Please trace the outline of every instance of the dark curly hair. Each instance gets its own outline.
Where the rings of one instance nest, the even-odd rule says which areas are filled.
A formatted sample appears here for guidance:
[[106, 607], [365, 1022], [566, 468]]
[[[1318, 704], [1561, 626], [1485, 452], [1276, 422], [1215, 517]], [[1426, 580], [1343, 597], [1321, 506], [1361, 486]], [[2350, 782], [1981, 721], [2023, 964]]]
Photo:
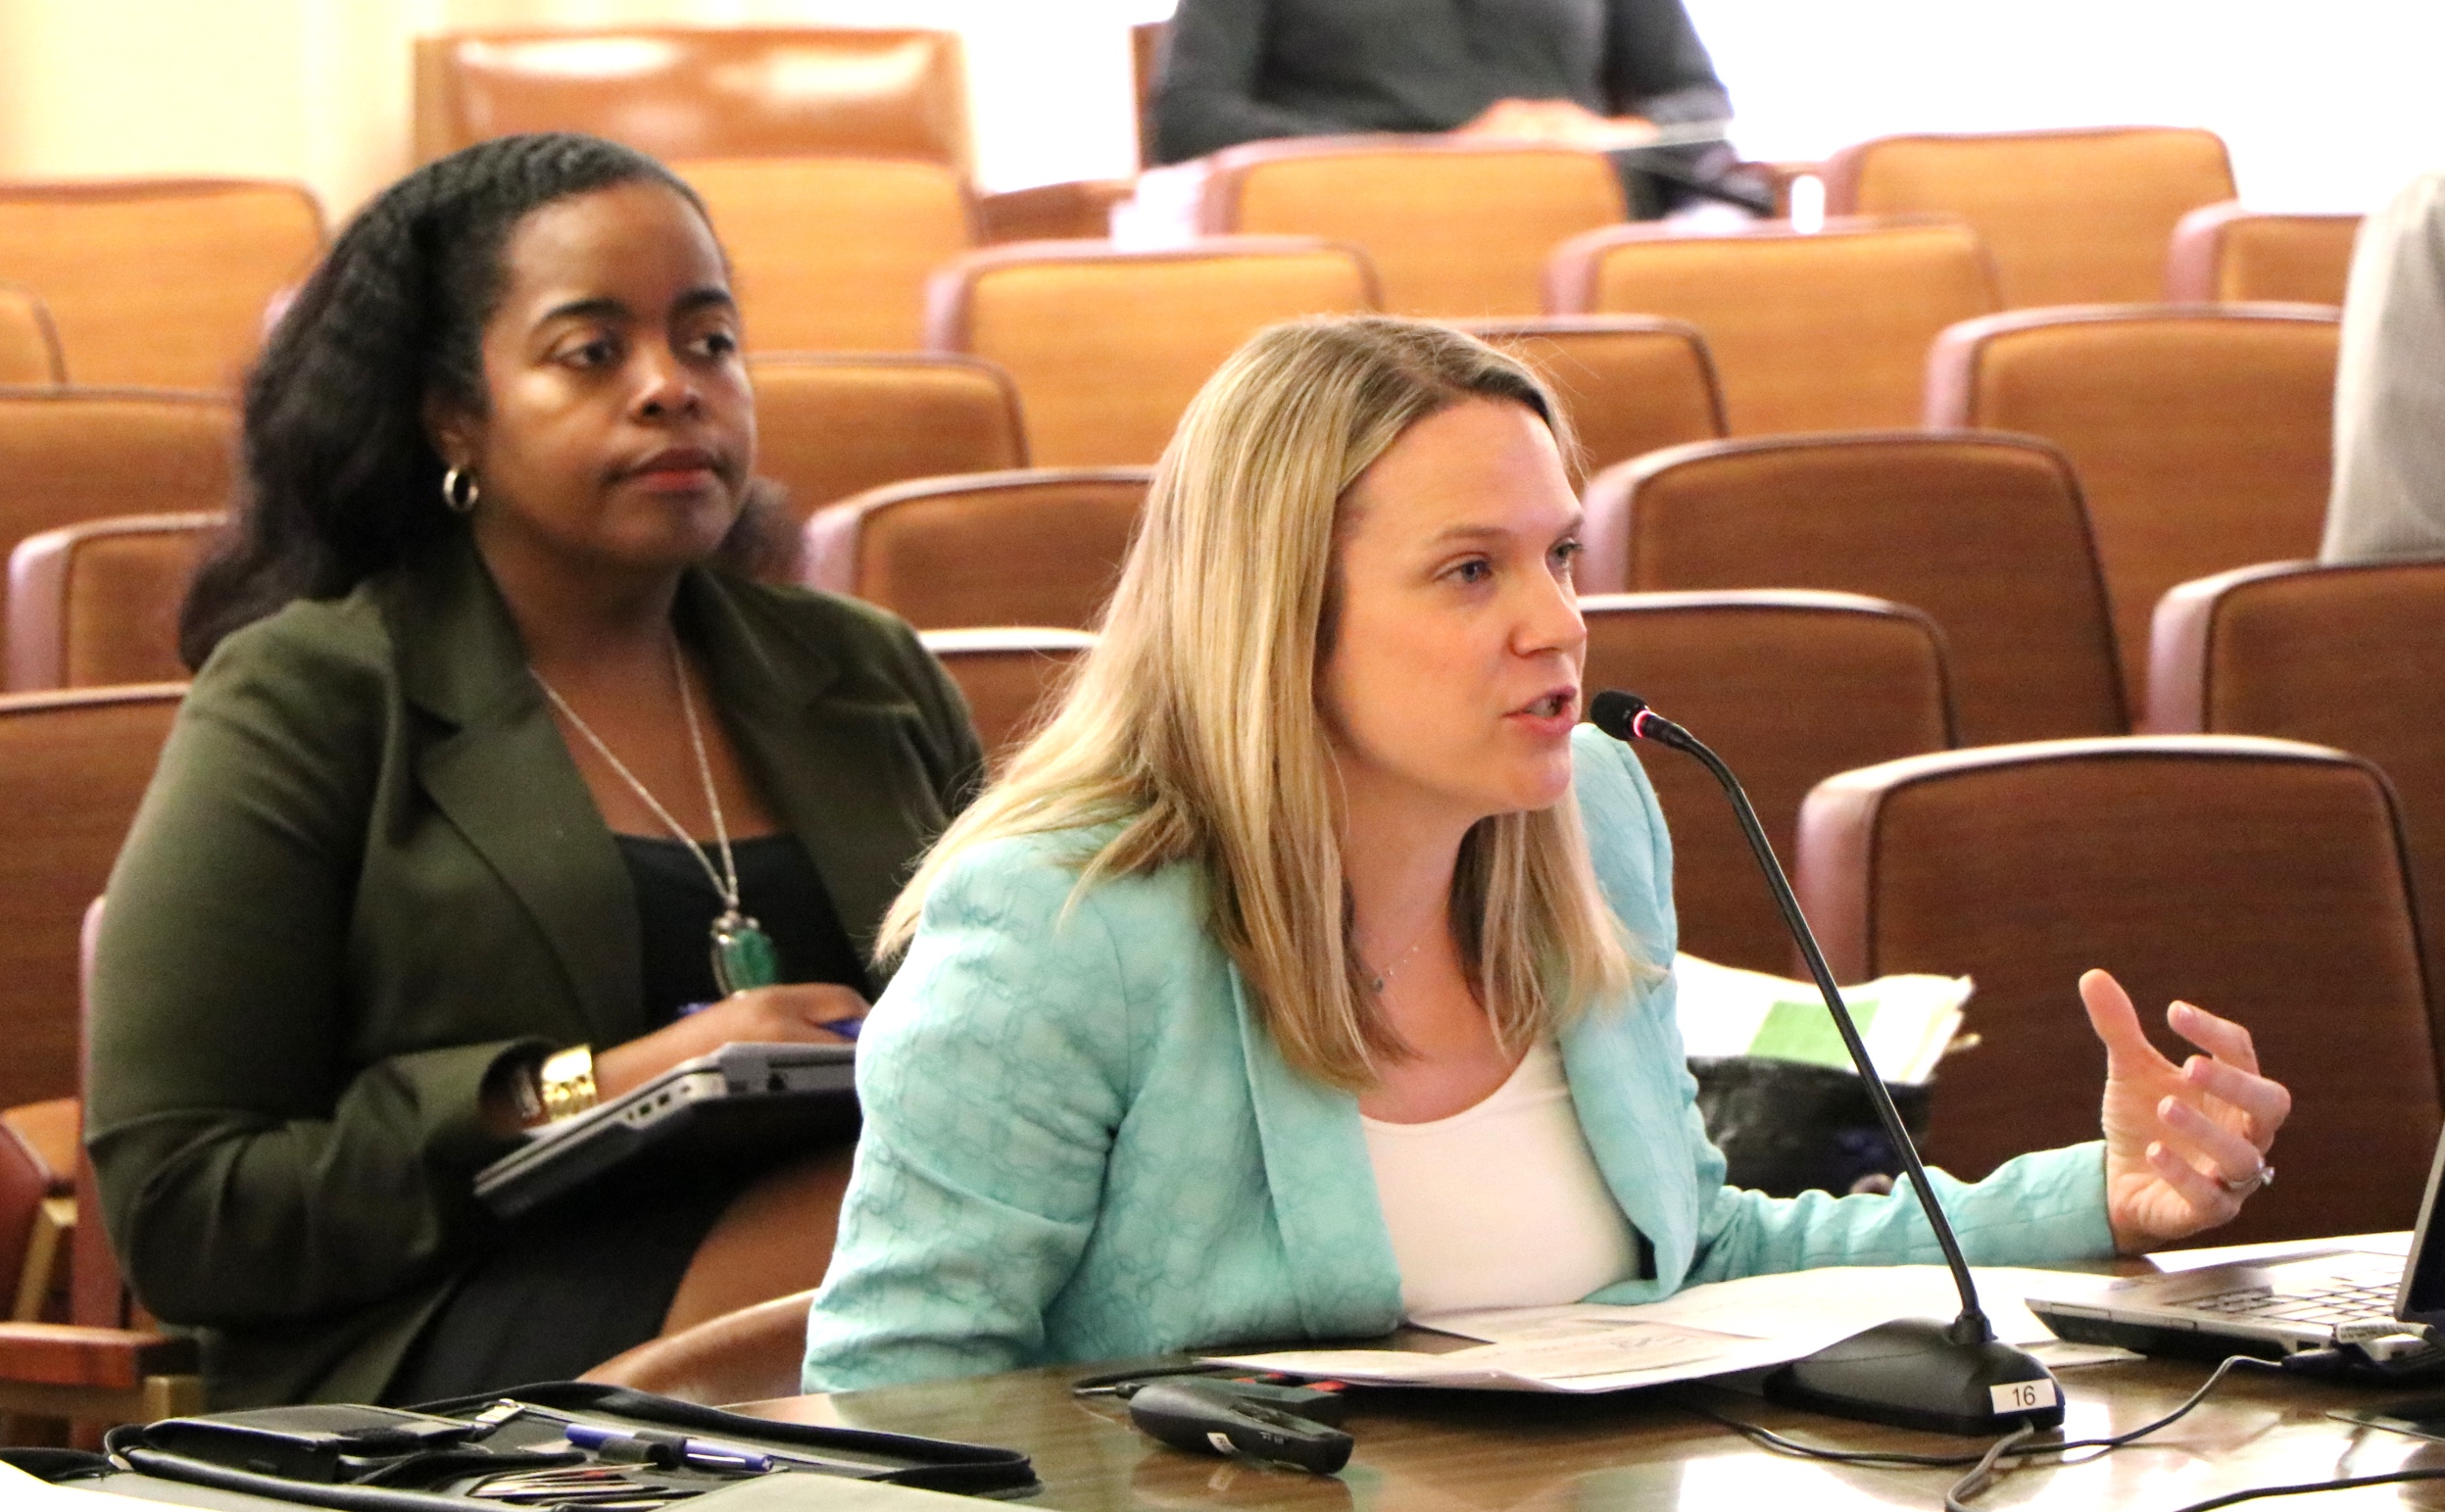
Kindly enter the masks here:
[[[440, 499], [443, 462], [425, 431], [424, 409], [428, 394], [478, 415], [488, 411], [480, 352], [483, 329], [505, 292], [504, 251], [515, 227], [529, 213], [560, 200], [638, 180], [662, 184], [705, 213], [696, 192], [654, 158], [606, 140], [575, 133], [537, 133], [487, 140], [418, 169], [388, 188], [354, 218], [279, 319], [244, 385], [242, 467], [228, 532], [197, 573], [179, 613], [179, 654], [197, 669], [223, 637], [300, 598], [337, 598], [429, 541], [465, 527]], [[760, 565], [767, 526], [751, 495], [751, 510], [724, 549]]]

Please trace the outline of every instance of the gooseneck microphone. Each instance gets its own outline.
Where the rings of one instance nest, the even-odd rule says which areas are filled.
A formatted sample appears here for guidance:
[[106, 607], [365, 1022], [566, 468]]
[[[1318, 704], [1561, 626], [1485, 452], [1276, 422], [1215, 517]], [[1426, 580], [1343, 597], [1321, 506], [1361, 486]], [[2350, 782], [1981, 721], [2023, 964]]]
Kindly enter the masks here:
[[1700, 741], [1631, 694], [1607, 689], [1591, 699], [1589, 719], [1602, 732], [1624, 742], [1647, 740], [1684, 752], [1702, 763], [1724, 789], [1786, 924], [1813, 976], [1888, 1139], [1904, 1162], [1905, 1174], [1938, 1243], [1962, 1300], [1961, 1312], [1949, 1326], [1926, 1319], [1893, 1320], [1778, 1369], [1765, 1383], [1768, 1396], [1788, 1404], [1857, 1419], [1968, 1435], [2000, 1433], [2025, 1423], [2039, 1429], [2059, 1427], [2065, 1417], [2061, 1390], [2048, 1369], [2028, 1353], [1998, 1341], [1979, 1304], [1968, 1265], [1882, 1075], [1877, 1070], [1751, 805], [1731, 769]]

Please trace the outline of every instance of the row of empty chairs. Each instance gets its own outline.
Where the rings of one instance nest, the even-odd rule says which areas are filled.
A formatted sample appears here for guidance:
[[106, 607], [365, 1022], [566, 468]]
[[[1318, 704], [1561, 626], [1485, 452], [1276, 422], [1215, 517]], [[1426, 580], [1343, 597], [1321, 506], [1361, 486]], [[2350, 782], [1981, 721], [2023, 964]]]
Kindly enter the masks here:
[[[424, 160], [502, 132], [549, 128], [592, 130], [671, 160], [826, 155], [899, 158], [934, 164], [964, 177], [972, 169], [963, 60], [954, 34], [920, 30], [624, 27], [587, 30], [456, 32], [420, 40], [416, 57], [416, 150]], [[1822, 167], [1829, 210], [1837, 215], [1949, 214], [1969, 222], [1994, 247], [2009, 306], [2157, 299], [2167, 240], [2185, 212], [2233, 198], [2234, 179], [2224, 142], [2204, 129], [2118, 127], [2007, 133], [1896, 135], [1845, 148]], [[1198, 215], [1208, 231], [1319, 233], [1366, 245], [1382, 259], [1393, 308], [1445, 316], [1522, 314], [1534, 307], [1434, 303], [1438, 297], [1475, 301], [1518, 277], [1487, 267], [1516, 253], [1486, 252], [1488, 229], [1534, 249], [1623, 215], [1619, 184], [1591, 159], [1441, 143], [1386, 171], [1384, 141], [1305, 141], [1238, 148], [1219, 155]], [[1453, 230], [1449, 207], [1501, 207], [1456, 228], [1479, 233], [1457, 262], [1479, 262], [1482, 278], [1418, 255]], [[1135, 26], [1131, 36], [1141, 115], [1154, 86], [1162, 25]], [[1418, 237], [1419, 216], [1441, 214], [1443, 237]]]
[[[1741, 430], [1891, 423], [1916, 401], [1907, 356], [1944, 323], [2010, 308], [2102, 300], [2308, 298], [2339, 303], [2354, 218], [2240, 216], [2228, 202], [2208, 205], [2175, 225], [2187, 190], [2135, 209], [2104, 193], [2003, 172], [1996, 198], [1937, 219], [1925, 215], [1977, 176], [1958, 169], [1901, 172], [1913, 154], [1993, 156], [1989, 138], [1891, 139], [1856, 172], [1840, 155], [1830, 168], [1838, 202], [1866, 216], [1801, 231], [1783, 221], [1698, 235], [1677, 224], [1625, 226], [1619, 181], [1602, 156], [1544, 146], [1390, 138], [1333, 138], [1230, 148], [1212, 160], [1196, 219], [1209, 237], [1314, 236], [1364, 255], [1366, 307], [1453, 319], [1598, 310], [1675, 316], [1695, 300], [1711, 339], [1732, 348], [1787, 328], [1788, 372], [1804, 382], [1833, 315], [1908, 329], [1916, 337], [1844, 354], [1851, 379], [1833, 408], [1790, 412], [1735, 384], [1735, 425]], [[276, 295], [303, 277], [323, 243], [320, 209], [295, 184], [198, 180], [0, 187], [0, 276], [49, 305], [49, 335], [0, 306], [0, 376], [219, 389], [233, 387]], [[957, 349], [930, 286], [985, 242], [975, 197], [956, 165], [921, 156], [674, 156], [673, 164], [706, 199], [731, 250], [752, 338], [764, 351]], [[2036, 160], [2070, 151], [2121, 154], [2219, 143], [2206, 132], [2042, 133], [2000, 140]], [[2071, 275], [2049, 264], [2152, 237], [2149, 274]], [[1760, 299], [1731, 303], [1713, 288], [1727, 278], [1769, 278]], [[210, 278], [160, 277], [162, 267], [213, 268]], [[1344, 291], [1313, 309], [1351, 308]], [[686, 136], [697, 151], [730, 138]], [[2094, 202], [2078, 222], [2068, 201]]]
[[[2314, 389], [2330, 388], [2336, 316], [2331, 309], [2267, 305], [2075, 307], [1999, 315], [1982, 255], [1968, 230], [1947, 222], [1841, 225], [1811, 235], [1771, 224], [1698, 236], [1638, 224], [1594, 231], [1564, 244], [1547, 268], [1551, 317], [1672, 320], [1695, 329], [1704, 342], [1726, 429], [1736, 435], [1907, 425], [1987, 423], [1964, 408], [1959, 348], [1985, 358], [1997, 333], [2121, 321], [2184, 322], [2176, 342], [2230, 331], [2238, 384], [2258, 384], [2285, 342], [2301, 350], [2289, 360]], [[986, 358], [1010, 373], [1024, 401], [1033, 459], [1044, 465], [1144, 464], [1155, 459], [1189, 397], [1224, 357], [1262, 324], [1305, 315], [1374, 311], [1384, 306], [1375, 266], [1353, 248], [1315, 239], [1230, 237], [1149, 251], [1093, 242], [1040, 243], [984, 249], [938, 269], [928, 286], [927, 344], [937, 352]], [[2284, 436], [2301, 424], [2326, 425], [2325, 412], [2297, 412], [2301, 384], [2289, 380], [2244, 418], [2281, 412]], [[1939, 338], [1980, 319], [1980, 335], [1939, 348]], [[2195, 382], [2168, 391], [2168, 404], [2195, 397]]]
[[[1934, 222], [1904, 225], [1841, 224], [1810, 236], [1772, 224], [1696, 236], [1646, 225], [1603, 229], [1568, 242], [1548, 268], [1548, 300], [1566, 322], [1596, 317], [1679, 320], [1705, 340], [1707, 372], [1681, 359], [1677, 395], [1709, 383], [1729, 433], [1749, 434], [1918, 424], [1998, 423], [1965, 409], [1957, 356], [1929, 358], [1937, 337], [1997, 308], [1983, 255], [1964, 227]], [[1374, 310], [1383, 304], [1373, 265], [1349, 248], [1311, 240], [1222, 238], [1175, 249], [1131, 252], [1089, 241], [993, 249], [956, 260], [930, 282], [926, 339], [938, 354], [984, 357], [1011, 374], [1025, 399], [1032, 460], [1050, 465], [1138, 464], [1153, 461], [1188, 396], [1222, 358], [1261, 324], [1301, 315]], [[2303, 381], [2322, 387], [2331, 366], [2332, 312], [2246, 305], [2183, 312], [2156, 306], [2093, 307], [2078, 317], [2083, 323], [2190, 321], [2174, 341], [2266, 345], [2287, 336], [2235, 323], [2291, 321]], [[1986, 331], [2060, 326], [2072, 317], [2053, 310], [2009, 316]], [[2296, 423], [2297, 384], [2255, 402], [2257, 411]], [[2236, 383], [2261, 384], [2268, 362], [2243, 349]], [[1607, 401], [1636, 406], [1639, 391], [1622, 384]], [[1478, 322], [1491, 333], [1524, 322]]]
[[[2107, 307], [2004, 315], [1945, 327], [1929, 360], [1931, 427], [1980, 432], [1934, 444], [1926, 431], [1751, 438], [1727, 444], [1724, 366], [1689, 325], [1623, 316], [1478, 324], [1481, 333], [1520, 351], [1555, 380], [1589, 446], [1589, 588], [1817, 587], [1874, 593], [1930, 609], [1976, 600], [2046, 609], [1961, 643], [1972, 739], [2121, 730], [2145, 694], [2148, 614], [2173, 584], [2234, 567], [2312, 555], [2324, 510], [2336, 324], [2330, 315], [2287, 306], [2199, 308]], [[1005, 358], [778, 357], [756, 360], [765, 471], [787, 485], [801, 518], [862, 490], [899, 481], [1040, 466], [1144, 465], [1203, 375], [1264, 313], [1246, 307], [1212, 312], [1212, 322], [1165, 322], [1129, 351], [1094, 348], [1096, 329], [1060, 320], [1083, 251], [1066, 260], [1029, 260], [978, 284], [960, 318], [971, 341]], [[0, 396], [0, 547], [100, 515], [211, 511], [225, 498], [231, 415], [225, 404], [200, 397], [57, 391]], [[62, 659], [77, 608], [52, 541], [12, 568], [8, 685], [24, 690], [94, 679]], [[1341, 264], [1259, 258], [1286, 281], [1324, 277]], [[1160, 280], [1196, 278], [1201, 269], [1184, 257], [1140, 266]], [[2093, 666], [2120, 647], [2121, 671], [2027, 676], [2029, 668]], [[959, 576], [935, 573], [935, 602], [957, 601]], [[956, 622], [1027, 622], [978, 605]], [[2098, 591], [2113, 630], [2094, 626]], [[1027, 550], [1066, 551], [1056, 535]]]
[[[426, 161], [488, 136], [537, 129], [592, 130], [669, 160], [878, 157], [933, 164], [964, 181], [973, 170], [964, 60], [956, 34], [915, 29], [621, 26], [453, 32], [418, 40], [416, 61], [416, 150]], [[2166, 239], [2186, 211], [2233, 198], [2234, 180], [2224, 142], [2204, 129], [2115, 127], [2054, 131], [1893, 135], [1846, 148], [1822, 167], [1829, 209], [1838, 215], [1947, 214], [1971, 222], [1996, 249], [2009, 305], [2155, 299]], [[1591, 158], [1493, 146], [1491, 161], [1469, 161], [1483, 144], [1437, 145], [1387, 165], [1384, 140], [1309, 141], [1259, 144], [1219, 154], [1198, 215], [1208, 231], [1314, 233], [1353, 241], [1380, 255], [1394, 309], [1450, 317], [1527, 314], [1534, 306], [1476, 303], [1519, 296], [1515, 251], [1488, 251], [1496, 236], [1531, 251], [1624, 214], [1618, 182]], [[1127, 186], [1124, 180], [992, 197], [1012, 205], [1056, 204], [1088, 213], [1067, 234], [1101, 234], [1097, 213]], [[1163, 24], [1131, 27], [1133, 73], [1141, 121], [1157, 84]], [[1478, 275], [1417, 255], [1458, 232]], [[1031, 219], [988, 210], [986, 221]]]
[[[37, 545], [13, 571], [8, 628], [0, 631], [9, 687], [24, 690], [120, 680], [62, 660], [83, 603], [115, 603], [120, 595], [72, 594], [62, 555], [72, 551], [125, 557], [165, 530], [190, 530], [194, 522], [154, 518], [219, 510], [228, 495], [237, 417], [227, 401], [186, 393], [64, 389], [0, 393], [0, 553], [12, 553], [27, 539], [75, 525], [77, 532]], [[752, 359], [758, 410], [760, 471], [783, 484], [796, 514], [897, 481], [1025, 467], [1037, 454], [1012, 377], [1002, 366], [976, 358], [895, 354], [782, 355]], [[1603, 317], [1485, 326], [1485, 334], [1517, 347], [1547, 373], [1577, 414], [1590, 466], [1723, 431], [1711, 363], [1693, 330], [1671, 322]], [[1159, 403], [1141, 412], [1148, 426], [1163, 425], [1233, 337], [1174, 331], [1184, 346], [1138, 355]], [[166, 605], [140, 628], [153, 675], [169, 676]], [[1033, 412], [1054, 414], [1052, 443], [1061, 444], [1056, 388]], [[73, 579], [91, 588], [109, 567], [77, 568]]]

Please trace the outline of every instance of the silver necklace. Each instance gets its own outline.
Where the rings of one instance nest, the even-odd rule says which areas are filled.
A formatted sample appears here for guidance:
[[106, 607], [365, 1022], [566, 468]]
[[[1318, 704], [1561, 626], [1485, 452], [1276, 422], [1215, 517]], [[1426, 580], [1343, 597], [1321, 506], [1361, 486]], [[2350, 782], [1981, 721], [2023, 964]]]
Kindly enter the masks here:
[[758, 921], [744, 913], [738, 873], [679, 650], [674, 636], [669, 648], [684, 718], [715, 834], [721, 865], [717, 872], [703, 847], [652, 794], [531, 662], [527, 669], [550, 702], [699, 862], [725, 909], [710, 925], [710, 961], [715, 982], [724, 996], [776, 983], [779, 975], [777, 951]]
[[1398, 955], [1382, 967], [1369, 970], [1361, 959], [1361, 970], [1367, 970], [1367, 984], [1371, 992], [1380, 996], [1385, 992], [1388, 984], [1395, 974], [1422, 947], [1432, 935], [1433, 929], [1431, 924]]

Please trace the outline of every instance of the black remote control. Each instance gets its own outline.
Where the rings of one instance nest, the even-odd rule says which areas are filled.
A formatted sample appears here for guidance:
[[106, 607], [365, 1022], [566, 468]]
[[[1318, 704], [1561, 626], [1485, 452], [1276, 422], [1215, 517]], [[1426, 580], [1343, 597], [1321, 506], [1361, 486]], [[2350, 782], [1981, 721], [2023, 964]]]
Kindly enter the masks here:
[[[1225, 1390], [1240, 1399], [1283, 1410], [1327, 1426], [1339, 1426], [1346, 1415], [1349, 1399], [1342, 1390], [1305, 1386], [1289, 1386], [1230, 1377], [1192, 1377], [1202, 1384]], [[1136, 1380], [1122, 1383], [1111, 1389], [1113, 1393], [1125, 1401], [1159, 1380], [1179, 1380], [1177, 1376]]]
[[1132, 1424], [1163, 1443], [1194, 1452], [1242, 1457], [1330, 1475], [1344, 1468], [1355, 1444], [1349, 1434], [1239, 1392], [1232, 1384], [1188, 1378], [1150, 1382], [1128, 1397]]

